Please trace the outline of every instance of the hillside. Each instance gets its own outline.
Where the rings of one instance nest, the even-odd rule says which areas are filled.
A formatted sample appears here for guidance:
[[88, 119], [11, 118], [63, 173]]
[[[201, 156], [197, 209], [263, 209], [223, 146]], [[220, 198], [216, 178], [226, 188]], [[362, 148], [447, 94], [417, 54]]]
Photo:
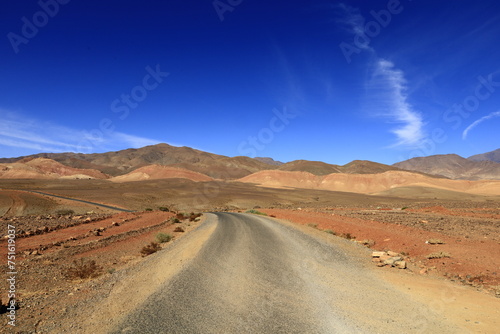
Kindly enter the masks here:
[[113, 176], [124, 175], [138, 168], [154, 164], [183, 168], [202, 173], [215, 178], [223, 178], [232, 179], [242, 177], [250, 174], [256, 171], [274, 167], [263, 162], [246, 157], [239, 157], [231, 158], [224, 156], [210, 153], [187, 147], [177, 147], [166, 144], [158, 144], [135, 149], [127, 149], [119, 151], [100, 153], [87, 154], [77, 153], [43, 153], [32, 155], [27, 157], [9, 158], [0, 159], [0, 163], [12, 163], [27, 158], [46, 158], [54, 160], [68, 166], [76, 168], [89, 168], [96, 169]]
[[34, 158], [36, 159], [26, 158], [13, 163], [0, 163], [0, 179], [54, 179], [63, 178], [86, 179], [107, 179], [109, 176], [97, 170], [91, 169], [85, 169], [69, 167], [53, 160], [42, 158]]
[[113, 176], [125, 175], [139, 168], [151, 165], [157, 165], [175, 167], [203, 174], [215, 179], [238, 179], [256, 172], [266, 170], [302, 171], [311, 173], [315, 175], [325, 175], [333, 173], [377, 173], [397, 169], [397, 167], [380, 164], [374, 162], [357, 160], [343, 166], [334, 165], [318, 161], [297, 160], [283, 164], [270, 158], [252, 158], [244, 156], [230, 157], [206, 152], [186, 147], [177, 147], [166, 144], [158, 144], [137, 149], [129, 149], [111, 152], [87, 154], [75, 153], [42, 153], [24, 157], [0, 159], [0, 163], [11, 163], [29, 159], [42, 158], [51, 159], [69, 167], [81, 169], [91, 169], [100, 171], [105, 174]]
[[402, 187], [417, 187], [442, 189], [457, 192], [462, 192], [472, 194], [495, 195], [500, 195], [500, 181], [478, 181], [452, 180], [440, 178], [436, 178], [415, 173], [402, 171], [389, 171], [377, 174], [355, 174], [333, 173], [328, 175], [320, 176], [305, 172], [276, 171], [264, 171], [258, 172], [240, 179], [238, 181], [246, 183], [251, 183], [267, 187], [278, 188], [296, 188], [350, 192], [366, 194], [374, 194]]
[[156, 165], [151, 165], [139, 168], [129, 173], [111, 178], [110, 181], [117, 182], [121, 182], [140, 181], [147, 180], [164, 179], [177, 178], [188, 179], [194, 181], [212, 181], [213, 179], [204, 174], [199, 173], [184, 169], [172, 167]]
[[453, 179], [479, 180], [482, 179], [500, 179], [500, 163], [489, 161], [476, 161], [464, 158], [454, 154], [449, 154], [447, 155], [437, 155], [425, 157], [419, 157], [396, 163], [393, 166], [406, 170], [444, 176]]
[[469, 160], [476, 161], [491, 161], [495, 162], [500, 163], [500, 149], [498, 149], [493, 151], [481, 154], [474, 155], [468, 158]]

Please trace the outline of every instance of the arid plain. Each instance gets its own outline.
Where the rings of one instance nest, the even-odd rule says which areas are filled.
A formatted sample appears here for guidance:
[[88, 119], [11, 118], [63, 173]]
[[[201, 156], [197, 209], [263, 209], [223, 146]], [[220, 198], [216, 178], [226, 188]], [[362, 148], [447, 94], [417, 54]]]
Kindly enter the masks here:
[[[145, 255], [140, 253], [160, 233], [169, 234], [172, 241], [160, 243], [160, 248], [167, 248], [202, 224], [205, 216], [198, 217], [197, 213], [226, 211], [239, 212], [254, 210], [290, 224], [308, 234], [348, 240], [355, 247], [369, 248], [373, 251], [389, 251], [399, 254], [405, 261], [405, 270], [399, 270], [375, 261], [371, 265], [394, 284], [411, 288], [428, 303], [432, 301], [432, 289], [439, 291], [439, 284], [448, 284], [474, 298], [478, 308], [485, 307], [492, 311], [482, 314], [471, 307], [470, 314], [448, 304], [447, 317], [469, 317], [478, 321], [457, 320], [466, 328], [489, 334], [498, 323], [493, 313], [497, 309], [500, 291], [500, 180], [456, 180], [368, 162], [357, 162], [349, 167], [328, 165], [316, 162], [297, 162], [284, 168], [277, 165], [262, 168], [265, 163], [244, 158], [216, 158], [206, 169], [210, 173], [202, 173], [204, 167], [184, 157], [184, 165], [141, 164], [120, 173], [108, 174], [114, 167], [94, 169], [103, 162], [77, 162], [81, 166], [68, 166], [50, 159], [37, 157], [18, 162], [5, 162], [0, 170], [13, 174], [0, 180], [0, 211], [2, 228], [8, 224], [16, 226], [19, 285], [17, 303], [19, 332], [57, 332], [64, 318], [78, 314], [81, 306], [98, 300], [100, 294], [110, 290], [107, 281], [143, 261]], [[77, 264], [76, 260], [95, 264], [93, 275], [84, 278], [68, 275]], [[2, 257], [7, 253], [7, 238], [1, 240]], [[30, 178], [22, 178], [21, 172], [29, 174]], [[3, 305], [8, 302], [2, 293]]]

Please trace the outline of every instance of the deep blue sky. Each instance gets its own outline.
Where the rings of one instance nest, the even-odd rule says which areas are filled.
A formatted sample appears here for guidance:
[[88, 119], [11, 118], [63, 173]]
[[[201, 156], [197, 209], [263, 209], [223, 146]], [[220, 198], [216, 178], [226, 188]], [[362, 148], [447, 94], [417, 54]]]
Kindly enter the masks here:
[[[43, 152], [101, 152], [164, 142], [226, 155], [269, 156], [282, 161], [304, 159], [343, 164], [355, 159], [365, 159], [389, 164], [418, 155], [456, 153], [466, 157], [500, 148], [500, 3], [496, 1], [291, 1], [222, 0], [215, 3], [211, 0], [127, 1], [62, 1], [55, 15], [54, 0], [43, 0], [53, 15], [46, 15], [38, 1], [11, 1], [4, 3], [0, 15], [0, 158]], [[29, 29], [32, 23], [38, 24], [37, 33]], [[156, 81], [149, 73], [160, 71]]]

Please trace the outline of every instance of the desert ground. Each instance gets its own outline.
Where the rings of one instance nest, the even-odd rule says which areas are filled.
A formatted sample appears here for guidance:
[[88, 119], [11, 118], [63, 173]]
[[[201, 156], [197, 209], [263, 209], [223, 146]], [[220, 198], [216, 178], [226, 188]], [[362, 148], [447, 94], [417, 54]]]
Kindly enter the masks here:
[[[452, 294], [438, 313], [460, 328], [459, 332], [494, 333], [499, 326], [500, 284], [500, 196], [460, 192], [440, 188], [420, 186], [404, 186], [372, 194], [313, 189], [300, 189], [287, 186], [270, 187], [238, 181], [171, 179], [114, 182], [100, 179], [80, 180], [68, 179], [48, 180], [0, 180], [0, 220], [3, 235], [7, 235], [7, 225], [16, 227], [17, 308], [15, 333], [45, 333], [84, 332], [78, 319], [96, 303], [103, 303], [116, 283], [155, 254], [144, 257], [140, 250], [155, 240], [158, 233], [169, 234], [173, 239], [159, 245], [167, 250], [182, 246], [182, 239], [203, 227], [211, 212], [245, 212], [253, 209], [316, 238], [327, 238], [364, 251], [355, 256], [366, 257], [365, 269], [427, 305], [431, 305], [445, 286]], [[391, 251], [402, 257], [407, 265], [404, 270], [382, 265], [378, 259], [371, 256], [372, 251]], [[91, 277], [82, 278], [72, 272], [82, 263], [90, 266]], [[192, 258], [203, 242], [201, 235], [188, 249], [185, 262]], [[7, 238], [1, 238], [1, 258], [7, 258]], [[205, 212], [201, 217], [189, 217], [191, 213]], [[12, 327], [2, 326], [2, 332], [12, 332]], [[7, 304], [6, 293], [2, 293], [2, 303]], [[7, 272], [7, 265], [2, 263], [3, 271]], [[175, 266], [183, 266], [181, 259]]]

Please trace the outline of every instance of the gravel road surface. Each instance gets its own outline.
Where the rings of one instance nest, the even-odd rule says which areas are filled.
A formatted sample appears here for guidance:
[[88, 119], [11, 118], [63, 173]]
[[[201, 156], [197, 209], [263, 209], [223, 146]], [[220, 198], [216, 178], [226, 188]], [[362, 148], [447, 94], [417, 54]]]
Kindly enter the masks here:
[[[248, 214], [217, 213], [208, 215], [206, 223], [217, 225], [198, 253], [177, 274], [158, 285], [158, 289], [134, 310], [123, 316], [110, 333], [342, 333], [462, 333], [461, 329], [454, 327], [438, 316], [428, 306], [415, 302], [379, 278], [371, 271], [380, 269], [366, 264], [370, 252], [346, 240], [331, 236], [331, 241], [304, 233], [290, 226], [269, 218]], [[169, 256], [170, 252], [164, 251], [154, 256]]]

